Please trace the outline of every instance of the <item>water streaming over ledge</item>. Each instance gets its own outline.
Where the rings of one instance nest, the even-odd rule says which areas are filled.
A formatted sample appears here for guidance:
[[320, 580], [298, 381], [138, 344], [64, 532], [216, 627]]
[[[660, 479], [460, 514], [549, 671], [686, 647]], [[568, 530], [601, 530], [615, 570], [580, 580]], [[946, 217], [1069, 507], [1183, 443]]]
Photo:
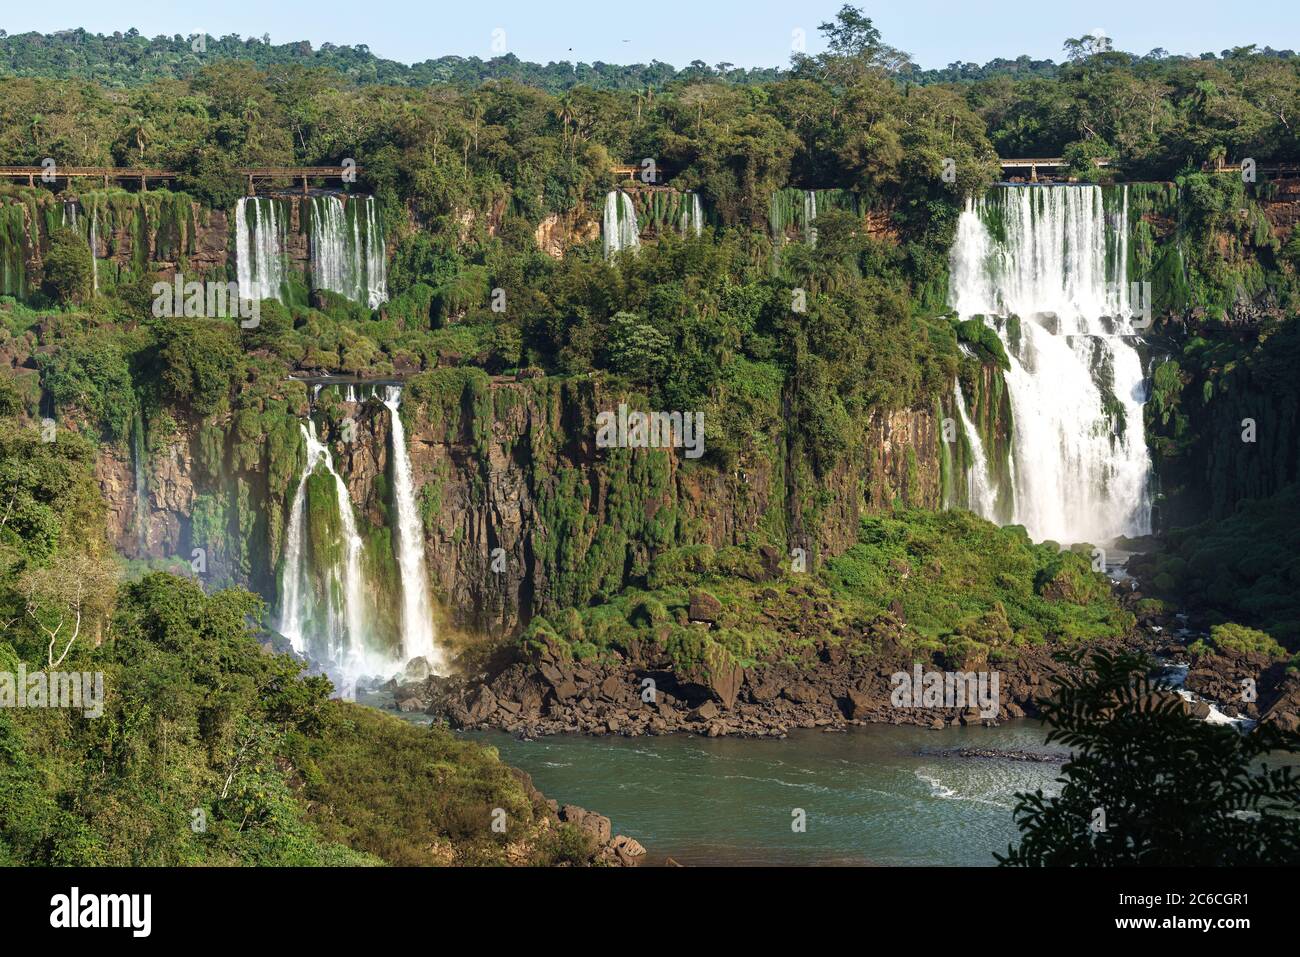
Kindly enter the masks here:
[[604, 252], [607, 258], [627, 249], [636, 250], [640, 246], [639, 231], [635, 206], [630, 196], [619, 190], [612, 190], [607, 195], [604, 209], [602, 234], [603, 238]]
[[[320, 195], [302, 199], [301, 217], [308, 237], [310, 266], [306, 277], [312, 288], [328, 290], [374, 309], [387, 300], [386, 246], [375, 197], [358, 198], [335, 195]], [[285, 301], [289, 276], [287, 266], [288, 232], [293, 200], [270, 197], [244, 197], [237, 201], [235, 213], [235, 247], [236, 271], [241, 297]]]
[[390, 429], [393, 471], [393, 489], [396, 508], [396, 542], [403, 600], [402, 613], [402, 634], [404, 655], [407, 659], [422, 655], [437, 672], [442, 670], [442, 662], [435, 644], [431, 604], [424, 552], [424, 540], [419, 510], [416, 504], [413, 478], [403, 425], [400, 414], [401, 387], [387, 385], [383, 402], [390, 412], [391, 422]]
[[1150, 532], [1149, 476], [1152, 468], [1142, 429], [1146, 387], [1135, 341], [1127, 266], [1128, 230], [1127, 189], [1090, 186], [1004, 186], [966, 204], [951, 255], [950, 303], [961, 317], [984, 316], [997, 331], [1011, 364], [1006, 376], [1014, 421], [1012, 456], [1014, 517], [1036, 540], [1105, 542], [1119, 536]]
[[328, 444], [319, 440], [315, 423], [309, 415], [301, 425], [307, 457], [289, 506], [280, 587], [277, 627], [297, 652], [326, 668], [343, 695], [351, 697], [361, 676], [389, 676], [401, 671], [411, 658], [423, 657], [436, 673], [446, 668], [435, 638], [433, 608], [424, 553], [424, 538], [404, 428], [398, 413], [401, 401], [401, 386], [347, 384], [330, 387], [344, 390], [345, 402], [381, 400], [390, 414], [389, 449], [392, 468], [393, 522], [390, 539], [379, 537], [376, 541], [392, 543], [401, 601], [400, 615], [392, 629], [384, 627], [383, 603], [398, 597], [375, 577], [375, 553], [368, 553], [347, 482], [338, 471]]

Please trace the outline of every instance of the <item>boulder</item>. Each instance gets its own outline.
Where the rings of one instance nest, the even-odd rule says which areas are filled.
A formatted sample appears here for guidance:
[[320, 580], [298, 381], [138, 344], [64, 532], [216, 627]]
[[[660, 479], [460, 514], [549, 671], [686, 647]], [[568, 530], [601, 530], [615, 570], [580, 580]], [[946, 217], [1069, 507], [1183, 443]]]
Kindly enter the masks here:
[[599, 845], [606, 845], [612, 838], [612, 824], [609, 818], [586, 810], [575, 805], [565, 805], [560, 808], [559, 816], [561, 821], [572, 824], [587, 832], [595, 841]]
[[469, 720], [476, 723], [484, 721], [497, 709], [498, 703], [495, 695], [488, 686], [484, 685], [479, 687], [471, 700], [468, 711]]
[[716, 623], [723, 610], [721, 602], [714, 596], [706, 591], [700, 590], [693, 590], [690, 594], [690, 600], [688, 617], [690, 621], [695, 622]]
[[637, 866], [646, 853], [644, 846], [634, 839], [625, 835], [617, 835], [611, 840], [610, 847], [621, 864], [625, 866]]
[[410, 659], [406, 665], [403, 674], [405, 681], [423, 681], [427, 679], [432, 672], [429, 662], [422, 656], [417, 656]]
[[690, 712], [688, 716], [688, 720], [699, 722], [714, 720], [719, 714], [719, 710], [716, 704], [712, 701], [707, 701]]

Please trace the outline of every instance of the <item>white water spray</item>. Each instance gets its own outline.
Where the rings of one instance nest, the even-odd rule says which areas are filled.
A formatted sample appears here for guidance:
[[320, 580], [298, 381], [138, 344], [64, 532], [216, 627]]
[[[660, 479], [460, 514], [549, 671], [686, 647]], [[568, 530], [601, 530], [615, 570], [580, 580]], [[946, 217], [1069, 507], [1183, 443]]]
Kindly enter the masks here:
[[[1142, 430], [1146, 389], [1132, 328], [1127, 271], [1127, 190], [1108, 217], [1103, 190], [1097, 186], [999, 187], [985, 199], [969, 202], [961, 217], [951, 257], [951, 299], [959, 316], [1017, 316], [1020, 322], [994, 322], [1011, 363], [1006, 375], [1014, 424], [1012, 451], [1015, 523], [1023, 524], [1035, 540], [1106, 542], [1119, 535], [1140, 535], [1150, 531], [1149, 477], [1151, 465]], [[1000, 223], [1002, 236], [996, 240], [989, 228]]]

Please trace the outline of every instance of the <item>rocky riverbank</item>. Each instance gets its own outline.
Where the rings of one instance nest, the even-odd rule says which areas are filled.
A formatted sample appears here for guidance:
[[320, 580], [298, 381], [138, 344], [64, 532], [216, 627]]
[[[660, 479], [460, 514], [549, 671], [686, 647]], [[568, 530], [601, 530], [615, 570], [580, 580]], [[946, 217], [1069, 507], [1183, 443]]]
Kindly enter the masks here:
[[[1064, 666], [1053, 658], [1055, 646], [1026, 646], [991, 661], [984, 653], [953, 661], [940, 653], [921, 663], [923, 671], [997, 673], [999, 699], [995, 712], [970, 701], [943, 708], [896, 704], [892, 675], [915, 672], [918, 653], [901, 642], [903, 625], [887, 613], [870, 624], [871, 655], [847, 655], [840, 644], [821, 640], [808, 647], [801, 661], [758, 662], [752, 667], [677, 667], [671, 657], [657, 648], [633, 647], [600, 661], [568, 661], [548, 645], [514, 655], [499, 666], [476, 676], [430, 677], [416, 671], [381, 687], [396, 710], [428, 713], [459, 729], [498, 729], [528, 738], [561, 733], [632, 736], [683, 733], [709, 736], [780, 737], [797, 728], [841, 730], [854, 725], [879, 723], [944, 728], [1038, 715], [1036, 700], [1050, 693], [1054, 677]], [[1283, 730], [1300, 729], [1300, 678], [1263, 655], [1242, 654], [1192, 656], [1184, 688], [1217, 703], [1222, 714], [1276, 724]], [[1166, 659], [1189, 659], [1183, 640], [1166, 637], [1167, 627], [1147, 620], [1130, 636], [1093, 647], [1144, 652]], [[1204, 701], [1187, 701], [1188, 712], [1204, 718], [1210, 709]], [[1254, 698], [1242, 690], [1253, 680]]]
[[646, 848], [635, 839], [625, 835], [613, 833], [612, 823], [610, 818], [572, 804], [561, 805], [553, 799], [546, 798], [534, 785], [530, 775], [516, 767], [510, 769], [521, 783], [535, 807], [546, 809], [549, 827], [572, 826], [582, 836], [585, 843], [583, 863], [599, 866], [616, 866], [631, 867], [640, 865], [646, 857]]

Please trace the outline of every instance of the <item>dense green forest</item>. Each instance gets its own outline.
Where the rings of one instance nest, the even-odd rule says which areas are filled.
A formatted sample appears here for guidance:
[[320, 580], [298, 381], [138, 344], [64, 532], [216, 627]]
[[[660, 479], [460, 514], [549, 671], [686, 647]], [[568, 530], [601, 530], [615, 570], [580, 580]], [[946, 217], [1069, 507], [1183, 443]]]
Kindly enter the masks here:
[[[456, 452], [418, 493], [424, 534], [454, 552], [467, 533], [443, 526], [448, 508], [472, 509], [513, 468], [536, 505], [526, 610], [488, 638], [469, 626], [447, 632], [476, 666], [502, 653], [556, 649], [566, 661], [605, 661], [661, 640], [682, 668], [807, 657], [810, 605], [836, 642], [870, 656], [879, 636], [848, 634], [862, 622], [906, 621], [906, 647], [919, 657], [1014, 656], [1024, 648], [1117, 638], [1142, 615], [1195, 605], [1231, 638], [1260, 629], [1259, 649], [1280, 662], [1300, 652], [1293, 533], [1298, 473], [1294, 329], [1300, 302], [1300, 222], [1281, 235], [1268, 217], [1288, 202], [1277, 180], [1214, 171], [1223, 162], [1295, 163], [1300, 156], [1300, 57], [1248, 47], [1199, 56], [1129, 55], [1083, 39], [1067, 41], [1065, 62], [1005, 60], [922, 71], [850, 7], [824, 29], [827, 53], [795, 56], [787, 69], [548, 64], [450, 57], [405, 67], [355, 47], [224, 39], [87, 34], [0, 36], [0, 163], [22, 165], [156, 167], [177, 171], [175, 183], [145, 191], [90, 183], [0, 184], [0, 665], [102, 671], [115, 690], [102, 721], [61, 713], [0, 710], [0, 864], [585, 863], [594, 850], [488, 749], [330, 699], [330, 682], [277, 654], [270, 629], [295, 481], [307, 460], [300, 426], [310, 407], [333, 444], [352, 413], [290, 374], [404, 379], [406, 428]], [[927, 430], [953, 418], [954, 381], [961, 383], [986, 446], [1007, 441], [1004, 349], [980, 317], [958, 321], [949, 304], [949, 255], [964, 202], [1001, 178], [998, 156], [1063, 156], [1074, 181], [1131, 182], [1132, 270], [1156, 287], [1146, 428], [1158, 475], [1163, 539], [1139, 562], [1152, 585], [1145, 605], [1123, 604], [1085, 555], [944, 506], [972, 452], [969, 438], [950, 445]], [[361, 173], [349, 193], [374, 197], [387, 255], [387, 299], [374, 308], [288, 277], [286, 296], [261, 301], [258, 324], [156, 314], [154, 284], [173, 275], [235, 280], [235, 206], [247, 189], [239, 167], [337, 165], [352, 159]], [[655, 409], [700, 410], [714, 429], [699, 463], [619, 450], [596, 462], [584, 431], [599, 402], [612, 398]], [[107, 490], [123, 463], [156, 469], [159, 511], [186, 514], [170, 554], [115, 555], [129, 530]], [[638, 251], [604, 255], [598, 226], [608, 192], [635, 193], [648, 238]], [[393, 575], [386, 503], [361, 515], [367, 560]], [[1245, 414], [1265, 422], [1265, 456], [1245, 461], [1233, 430]], [[721, 608], [718, 628], [703, 631], [686, 621], [701, 588]], [[807, 583], [775, 569], [794, 547], [813, 554]], [[681, 196], [698, 196], [707, 219], [698, 233], [680, 226]], [[215, 569], [200, 587], [188, 576], [189, 547], [205, 549]], [[650, 158], [661, 178], [649, 184], [613, 171]], [[806, 189], [822, 198], [814, 232], [802, 217]], [[714, 525], [727, 525], [728, 548], [701, 545]], [[507, 809], [508, 831], [488, 829], [495, 808]], [[307, 234], [306, 212], [285, 236]], [[497, 539], [483, 538], [481, 572]]]

